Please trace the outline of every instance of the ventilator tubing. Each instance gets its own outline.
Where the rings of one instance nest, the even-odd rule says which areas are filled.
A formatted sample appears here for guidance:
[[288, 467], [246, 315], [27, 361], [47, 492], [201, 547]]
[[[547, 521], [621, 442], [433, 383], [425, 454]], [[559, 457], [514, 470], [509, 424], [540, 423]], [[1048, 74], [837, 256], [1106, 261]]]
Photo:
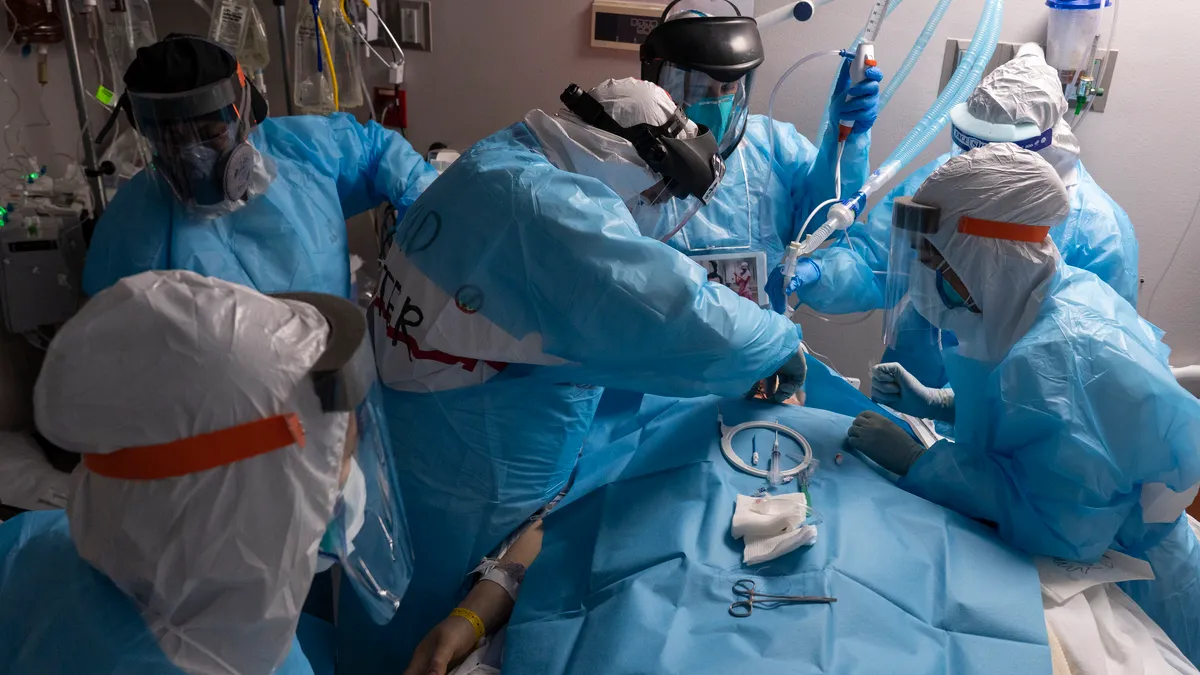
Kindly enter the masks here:
[[953, 0], [939, 0], [925, 26], [908, 54], [894, 74], [889, 78], [889, 82], [880, 99], [880, 110], [884, 109], [896, 91], [904, 82], [915, 66], [944, 16]]
[[812, 253], [835, 231], [848, 228], [864, 207], [869, 197], [890, 181], [896, 174], [930, 144], [945, 125], [951, 108], [964, 101], [977, 84], [996, 47], [1002, 22], [1003, 0], [986, 0], [979, 24], [968, 50], [948, 83], [929, 110], [856, 194], [830, 207], [827, 222], [801, 242], [804, 232], [799, 233], [796, 241], [789, 244], [784, 263], [784, 288], [788, 287], [794, 274], [798, 258]]

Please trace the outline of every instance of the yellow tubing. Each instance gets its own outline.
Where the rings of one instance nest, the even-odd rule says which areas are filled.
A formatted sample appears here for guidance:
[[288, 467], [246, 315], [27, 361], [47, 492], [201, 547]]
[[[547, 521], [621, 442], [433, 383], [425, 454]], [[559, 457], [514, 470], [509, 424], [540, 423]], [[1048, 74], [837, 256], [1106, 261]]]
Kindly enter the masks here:
[[317, 27], [320, 34], [323, 50], [325, 55], [326, 65], [329, 70], [333, 92], [333, 96], [335, 111], [340, 110], [340, 103], [338, 91], [338, 86], [336, 73], [328, 40], [323, 23], [318, 16], [317, 21]]

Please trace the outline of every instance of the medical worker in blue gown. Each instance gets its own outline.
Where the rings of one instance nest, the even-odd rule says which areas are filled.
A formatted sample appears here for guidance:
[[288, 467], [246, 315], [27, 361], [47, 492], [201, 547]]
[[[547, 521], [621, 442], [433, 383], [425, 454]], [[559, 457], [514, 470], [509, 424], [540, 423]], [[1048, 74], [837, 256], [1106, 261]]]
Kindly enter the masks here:
[[[879, 83], [883, 76], [878, 67], [867, 68], [864, 80], [849, 87], [849, 62], [844, 63], [829, 109], [830, 123], [819, 150], [792, 126], [747, 111], [754, 70], [764, 61], [763, 47], [752, 18], [705, 15], [682, 9], [650, 33], [641, 49], [642, 79], [656, 82], [684, 107], [690, 118], [716, 128], [726, 165], [726, 175], [712, 202], [700, 209], [668, 243], [691, 257], [734, 253], [765, 254], [766, 290], [773, 308], [783, 312], [782, 259], [787, 244], [794, 239], [810, 216], [818, 225], [824, 222], [823, 214], [837, 193], [837, 161], [841, 157], [841, 194], [849, 195], [861, 188], [869, 173], [870, 132], [878, 113]], [[816, 278], [817, 266], [804, 262], [798, 272], [801, 279]], [[840, 143], [837, 120], [853, 121], [853, 126]], [[743, 40], [708, 39], [708, 35], [724, 35], [741, 31]], [[723, 81], [745, 78], [746, 86], [737, 87]], [[714, 81], [726, 85], [715, 88], [704, 85]]]
[[388, 252], [372, 319], [376, 348], [407, 513], [413, 528], [416, 573], [393, 623], [379, 630], [349, 602], [339, 607], [339, 663], [354, 673], [393, 672], [408, 661], [421, 638], [456, 607], [473, 568], [568, 484], [604, 385], [684, 397], [705, 394], [744, 395], [758, 380], [779, 374], [783, 399], [799, 388], [805, 369], [797, 325], [708, 280], [704, 269], [661, 241], [718, 188], [723, 168], [711, 129], [691, 122], [665, 91], [649, 82], [629, 79], [605, 82], [588, 92], [572, 85], [561, 96], [568, 109], [555, 114], [533, 109], [523, 120], [481, 141], [444, 172], [407, 213]]
[[[1056, 70], [1047, 65], [1038, 45], [1025, 45], [1017, 57], [986, 76], [967, 101], [951, 111], [953, 150], [914, 172], [871, 210], [866, 223], [853, 225], [847, 238], [811, 255], [821, 270], [820, 279], [798, 290], [799, 301], [821, 312], [836, 314], [865, 311], [886, 306], [883, 294], [893, 203], [899, 196], [912, 196], [927, 177], [954, 155], [992, 141], [1011, 141], [1037, 152], [1056, 168], [1068, 191], [1070, 207], [1066, 216], [1051, 229], [1051, 236], [1066, 264], [1092, 272], [1136, 308], [1139, 283], [1136, 234], [1128, 216], [1094, 180], [1080, 161], [1080, 144], [1063, 117], [1068, 108]], [[938, 355], [937, 342], [952, 342], [953, 337], [937, 331], [914, 312], [903, 318], [910, 329], [906, 334], [911, 340], [893, 346], [884, 356], [883, 363], [897, 362], [928, 386], [943, 386], [947, 376]]]
[[[394, 559], [366, 541], [386, 534], [375, 519], [396, 509], [375, 489], [388, 457], [369, 441], [361, 406], [362, 388], [374, 375], [364, 316], [353, 303], [333, 296], [295, 293], [287, 300], [267, 297], [251, 289], [187, 271], [151, 271], [123, 279], [97, 295], [59, 331], [49, 349], [33, 395], [37, 428], [56, 444], [83, 455], [66, 511], [30, 511], [0, 526], [0, 674], [85, 673], [92, 675], [305, 675], [333, 673], [332, 628], [300, 613], [314, 573], [333, 557], [349, 568], [372, 571], [374, 582], [363, 588], [364, 574], [344, 574], [341, 579], [369, 597], [404, 591], [392, 585]], [[408, 541], [399, 522], [388, 531], [401, 555]]]
[[252, 84], [247, 84], [235, 58], [218, 45], [193, 36], [174, 35], [140, 50], [125, 75], [126, 92], [119, 107], [151, 146], [153, 164], [121, 188], [99, 221], [88, 252], [83, 282], [84, 293], [93, 295], [122, 277], [149, 269], [189, 269], [253, 287], [263, 292], [310, 291], [349, 296], [350, 280], [346, 219], [390, 200], [401, 215], [437, 174], [403, 137], [372, 122], [364, 126], [348, 115], [267, 118], [266, 102]]
[[954, 331], [959, 343], [942, 351], [951, 387], [930, 398], [929, 390], [909, 380], [873, 381], [873, 397], [901, 411], [953, 422], [955, 441], [943, 440], [926, 450], [896, 426], [870, 411], [857, 417], [849, 433], [851, 446], [902, 477], [899, 485], [927, 499], [995, 525], [1003, 538], [1027, 552], [1093, 563], [1110, 548], [1149, 561], [1157, 579], [1125, 583], [1121, 586], [1194, 663], [1200, 663], [1200, 549], [1184, 514], [1200, 483], [1200, 402], [1177, 384], [1167, 365], [1168, 348], [1160, 341], [1161, 332], [1138, 317], [1134, 307], [1093, 274], [1064, 264], [1048, 232], [1070, 212], [1070, 196], [1056, 170], [1036, 154], [1009, 144], [991, 144], [952, 158], [930, 176], [912, 198], [897, 199], [888, 294], [904, 298], [886, 317], [893, 338], [906, 328], [893, 323], [910, 306], [939, 330]]

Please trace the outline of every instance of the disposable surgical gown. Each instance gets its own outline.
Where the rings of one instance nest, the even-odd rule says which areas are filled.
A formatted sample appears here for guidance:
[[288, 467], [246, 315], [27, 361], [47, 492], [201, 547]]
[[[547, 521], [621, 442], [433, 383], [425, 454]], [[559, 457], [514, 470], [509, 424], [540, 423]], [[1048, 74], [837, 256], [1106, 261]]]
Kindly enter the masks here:
[[[774, 121], [762, 115], [751, 115], [741, 143], [727, 161], [726, 175], [712, 202], [696, 213], [679, 233], [669, 241], [670, 245], [690, 256], [732, 253], [743, 251], [766, 252], [769, 274], [768, 289], [782, 288], [782, 270], [780, 266], [785, 248], [795, 237], [814, 208], [835, 196], [836, 133], [826, 133], [825, 146], [820, 151], [790, 124]], [[851, 194], [862, 186], [869, 173], [868, 161], [870, 132], [851, 135], [843, 152], [841, 182], [843, 196]], [[777, 311], [782, 311], [782, 295], [771, 290], [772, 301]], [[810, 230], [823, 224], [826, 207], [811, 221]], [[774, 128], [774, 146], [769, 132]]]
[[[71, 539], [66, 517], [63, 511], [28, 512], [0, 525], [0, 627], [0, 675], [43, 673], [110, 675], [159, 675], [184, 673], [166, 657], [132, 600], [105, 576], [80, 558]], [[296, 638], [286, 659], [276, 670], [274, 675], [312, 675], [314, 670]], [[300, 632], [319, 636], [319, 632], [301, 627]], [[326, 670], [315, 670], [318, 674], [334, 672], [330, 663]], [[313, 619], [301, 618], [302, 624]]]
[[83, 289], [90, 297], [120, 278], [151, 269], [186, 269], [249, 286], [263, 292], [312, 291], [348, 297], [350, 290], [349, 257], [345, 219], [390, 200], [401, 216], [437, 174], [402, 136], [372, 122], [364, 126], [347, 114], [339, 113], [326, 117], [308, 116], [269, 118], [252, 131], [249, 141], [276, 165], [277, 175], [265, 193], [253, 198], [230, 214], [204, 220], [187, 212], [164, 184], [143, 171], [119, 191], [97, 225], [85, 265]]
[[943, 352], [950, 381], [956, 395], [955, 441], [939, 441], [920, 457], [899, 484], [914, 493], [972, 517], [995, 523], [1002, 537], [1025, 551], [1074, 561], [1095, 562], [1109, 547], [1150, 561], [1157, 580], [1125, 584], [1129, 593], [1193, 662], [1200, 662], [1200, 549], [1184, 518], [1161, 524], [1145, 523], [1142, 486], [1158, 482], [1181, 494], [1200, 482], [1200, 402], [1176, 383], [1166, 364], [1167, 351], [1156, 329], [1139, 318], [1133, 308], [1093, 274], [1061, 265], [1049, 283], [1034, 325], [995, 366], [961, 356], [956, 346]]
[[[921, 184], [953, 155], [947, 153], [913, 173], [870, 211], [866, 223], [856, 223], [834, 244], [812, 254], [821, 269], [821, 279], [797, 293], [801, 302], [820, 312], [838, 314], [867, 311], [884, 307], [884, 273], [887, 268], [892, 226], [892, 205], [897, 197], [914, 195]], [[1093, 179], [1080, 161], [1077, 165], [1077, 185], [1069, 186], [1070, 212], [1065, 222], [1051, 229], [1050, 234], [1067, 264], [1093, 273], [1136, 308], [1138, 287], [1138, 244], [1130, 218]], [[906, 335], [917, 335], [916, 328], [927, 328], [935, 338], [918, 344], [901, 344], [885, 353], [884, 361], [898, 361], [926, 385], [941, 386], [946, 383], [946, 375], [936, 348], [936, 329], [916, 314], [906, 318]], [[942, 336], [943, 340], [955, 344], [952, 338]]]
[[665, 244], [643, 236], [619, 196], [602, 181], [553, 166], [524, 122], [481, 141], [444, 172], [407, 214], [387, 255], [372, 326], [381, 378], [415, 554], [415, 574], [393, 623], [377, 628], [345, 593], [339, 611], [339, 665], [354, 673], [390, 673], [407, 662], [417, 642], [455, 606], [469, 571], [568, 483], [604, 385], [678, 396], [718, 393], [739, 396], [798, 352], [799, 327], [708, 281], [702, 268]]

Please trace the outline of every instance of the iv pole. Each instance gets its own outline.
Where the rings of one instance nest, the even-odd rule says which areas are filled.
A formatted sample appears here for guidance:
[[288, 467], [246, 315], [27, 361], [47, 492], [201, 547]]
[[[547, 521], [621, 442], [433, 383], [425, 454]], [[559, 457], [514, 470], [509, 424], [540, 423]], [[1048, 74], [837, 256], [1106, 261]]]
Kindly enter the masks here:
[[274, 0], [277, 10], [277, 20], [281, 57], [281, 62], [288, 115], [295, 115], [290, 65], [287, 45], [288, 41], [286, 22], [286, 0]]
[[71, 11], [70, 0], [58, 0], [58, 8], [65, 33], [68, 61], [81, 135], [84, 157], [83, 168], [93, 199], [93, 216], [97, 221], [106, 207], [107, 200], [100, 177], [87, 108], [87, 97], [84, 87], [76, 39], [76, 34]]

